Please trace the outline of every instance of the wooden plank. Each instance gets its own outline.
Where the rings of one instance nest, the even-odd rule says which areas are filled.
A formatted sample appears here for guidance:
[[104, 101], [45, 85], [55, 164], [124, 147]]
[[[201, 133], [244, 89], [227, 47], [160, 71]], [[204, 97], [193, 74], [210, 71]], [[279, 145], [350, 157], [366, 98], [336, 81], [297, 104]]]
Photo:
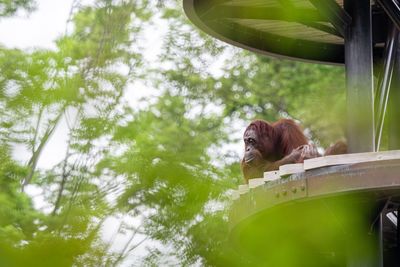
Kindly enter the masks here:
[[[305, 40], [337, 44], [343, 44], [343, 40], [342, 38], [311, 27], [307, 27], [300, 23], [296, 22], [290, 22], [270, 20], [262, 20], [240, 19], [225, 19], [228, 21], [235, 22], [242, 25], [247, 26], [259, 31], [266, 32], [274, 34], [291, 38]], [[331, 25], [329, 24], [322, 24], [325, 25]]]
[[255, 178], [253, 179], [249, 179], [249, 189], [255, 188], [259, 186], [264, 185], [265, 181], [264, 183], [264, 178]]
[[310, 159], [304, 161], [304, 170], [306, 170], [323, 167], [328, 166], [348, 164], [376, 161], [396, 159], [400, 159], [400, 150], [390, 150], [392, 151], [376, 152], [358, 153], [337, 155], [327, 156]]
[[304, 170], [303, 163], [297, 163], [295, 164], [289, 164], [283, 165], [279, 167], [279, 175], [282, 176], [289, 175], [291, 174], [304, 172]]
[[234, 190], [232, 193], [231, 198], [232, 200], [236, 200], [240, 198], [240, 194], [238, 190]]
[[247, 185], [239, 185], [238, 190], [240, 195], [247, 193], [249, 190], [249, 186]]
[[281, 178], [279, 174], [279, 171], [277, 170], [275, 171], [264, 172], [264, 180], [265, 182], [272, 181], [276, 180]]

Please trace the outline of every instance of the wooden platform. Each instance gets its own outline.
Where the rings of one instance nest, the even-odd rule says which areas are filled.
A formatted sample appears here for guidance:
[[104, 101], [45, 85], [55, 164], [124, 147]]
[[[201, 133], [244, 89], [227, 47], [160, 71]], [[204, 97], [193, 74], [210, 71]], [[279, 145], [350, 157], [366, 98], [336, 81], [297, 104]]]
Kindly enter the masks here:
[[360, 153], [337, 155], [327, 156], [305, 160], [304, 163], [290, 164], [281, 166], [278, 171], [265, 172], [263, 177], [252, 179], [250, 179], [248, 185], [240, 185], [237, 192], [233, 193], [233, 198], [236, 199], [241, 195], [249, 192], [249, 189], [253, 189], [266, 184], [272, 181], [277, 181], [275, 180], [290, 178], [291, 175], [301, 175], [299, 174], [307, 175], [307, 171], [324, 167], [359, 163], [380, 161], [387, 160], [400, 159], [400, 150], [391, 150], [393, 151], [376, 152]]

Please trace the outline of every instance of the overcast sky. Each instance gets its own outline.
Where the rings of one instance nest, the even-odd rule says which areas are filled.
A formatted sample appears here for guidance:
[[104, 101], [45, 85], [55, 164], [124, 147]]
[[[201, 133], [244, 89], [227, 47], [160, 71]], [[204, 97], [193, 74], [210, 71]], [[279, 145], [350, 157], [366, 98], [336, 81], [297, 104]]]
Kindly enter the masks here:
[[54, 48], [54, 41], [56, 38], [64, 33], [66, 24], [71, 6], [73, 0], [37, 0], [37, 10], [28, 16], [25, 14], [21, 14], [17, 17], [2, 19], [0, 21], [0, 42], [8, 47], [27, 48], [43, 47], [48, 48]]

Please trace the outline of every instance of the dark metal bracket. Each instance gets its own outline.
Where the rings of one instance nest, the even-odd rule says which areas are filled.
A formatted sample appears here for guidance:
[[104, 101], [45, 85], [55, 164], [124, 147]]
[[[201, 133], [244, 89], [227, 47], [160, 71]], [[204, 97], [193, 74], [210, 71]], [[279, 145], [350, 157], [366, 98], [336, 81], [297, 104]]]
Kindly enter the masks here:
[[376, 0], [377, 2], [383, 9], [392, 21], [397, 28], [399, 31], [400, 29], [400, 7], [399, 3], [395, 0]]

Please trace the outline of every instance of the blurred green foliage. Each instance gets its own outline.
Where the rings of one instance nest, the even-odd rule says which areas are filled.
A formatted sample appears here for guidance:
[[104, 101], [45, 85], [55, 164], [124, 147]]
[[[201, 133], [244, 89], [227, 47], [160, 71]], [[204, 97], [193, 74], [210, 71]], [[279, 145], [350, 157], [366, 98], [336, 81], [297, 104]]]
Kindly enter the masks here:
[[[0, 47], [0, 137], [3, 144], [0, 148], [0, 230], [2, 255], [0, 261], [1, 266], [115, 266], [120, 264], [157, 266], [168, 265], [242, 266], [254, 264], [234, 250], [229, 239], [228, 211], [230, 206], [229, 191], [241, 183], [239, 164], [240, 155], [224, 148], [226, 144], [240, 142], [232, 133], [235, 125], [257, 118], [273, 121], [281, 117], [291, 117], [300, 121], [314, 141], [324, 146], [343, 137], [344, 76], [342, 68], [302, 63], [262, 57], [227, 46], [209, 37], [192, 26], [183, 13], [180, 1], [127, 0], [123, 1], [97, 0], [91, 5], [77, 5], [73, 10], [69, 27], [65, 34], [56, 40], [56, 50], [22, 50]], [[67, 148], [61, 161], [48, 170], [36, 167], [52, 137], [63, 125], [68, 128]], [[167, 27], [157, 64], [149, 62], [142, 55], [146, 29], [159, 22]], [[103, 227], [110, 217], [120, 218], [119, 235], [125, 236], [122, 248], [115, 249], [116, 239], [105, 240]], [[136, 101], [137, 106], [128, 103], [130, 91], [142, 93], [137, 81], [157, 92]], [[31, 1], [2, 2], [0, 6], [7, 6], [6, 12], [0, 11], [1, 16], [13, 15], [16, 7], [29, 8]], [[27, 162], [16, 162], [10, 155], [16, 144], [26, 149]], [[27, 193], [31, 189], [38, 191], [42, 208], [33, 207], [32, 203], [38, 197]], [[123, 217], [135, 218], [132, 224], [124, 222]], [[218, 75], [214, 69], [221, 69]]]
[[11, 16], [18, 12], [20, 10], [24, 10], [28, 12], [32, 12], [35, 8], [35, 1], [33, 0], [0, 0], [0, 18], [3, 17]]

